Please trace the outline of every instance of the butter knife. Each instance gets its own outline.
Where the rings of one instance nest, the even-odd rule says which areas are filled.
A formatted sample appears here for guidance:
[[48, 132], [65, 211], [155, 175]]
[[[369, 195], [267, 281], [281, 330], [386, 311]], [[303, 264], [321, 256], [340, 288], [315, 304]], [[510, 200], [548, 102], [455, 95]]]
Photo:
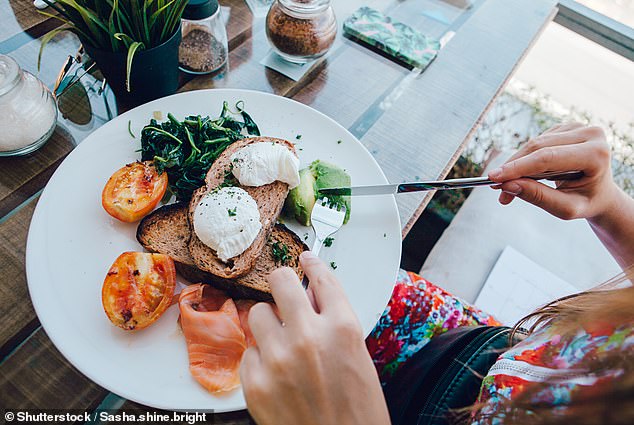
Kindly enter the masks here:
[[[486, 177], [476, 177], [474, 178], [467, 178], [451, 179], [439, 181], [430, 181], [395, 184], [345, 187], [323, 188], [318, 190], [320, 194], [325, 195], [361, 196], [391, 194], [406, 193], [435, 190], [445, 190], [469, 188], [495, 185], [500, 183], [492, 181]], [[582, 178], [585, 174], [581, 171], [570, 171], [568, 172], [547, 172], [536, 175], [524, 177], [535, 180], [549, 180], [553, 181], [576, 180]]]

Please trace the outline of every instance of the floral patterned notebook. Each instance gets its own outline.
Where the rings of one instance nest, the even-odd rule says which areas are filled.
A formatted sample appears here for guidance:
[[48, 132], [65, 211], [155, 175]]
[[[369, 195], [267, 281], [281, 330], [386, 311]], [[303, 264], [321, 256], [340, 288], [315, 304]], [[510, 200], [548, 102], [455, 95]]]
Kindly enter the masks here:
[[439, 41], [423, 34], [409, 26], [395, 21], [376, 10], [369, 7], [361, 7], [350, 17], [343, 24], [345, 34], [351, 36], [399, 61], [411, 67], [425, 69], [435, 58], [441, 46]]

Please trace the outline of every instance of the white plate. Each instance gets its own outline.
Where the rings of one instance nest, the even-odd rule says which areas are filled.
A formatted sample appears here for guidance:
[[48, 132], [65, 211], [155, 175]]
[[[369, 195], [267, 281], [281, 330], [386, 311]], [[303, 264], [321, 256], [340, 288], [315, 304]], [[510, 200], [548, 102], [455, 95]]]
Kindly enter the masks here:
[[[213, 410], [219, 412], [239, 410], [246, 407], [241, 389], [219, 397], [207, 393], [190, 375], [185, 341], [177, 326], [178, 308], [172, 306], [152, 327], [136, 332], [126, 332], [113, 326], [106, 317], [101, 304], [101, 289], [104, 278], [113, 261], [122, 252], [143, 250], [135, 238], [136, 224], [124, 224], [110, 217], [101, 206], [101, 192], [109, 176], [123, 165], [139, 159], [140, 139], [132, 139], [128, 132], [128, 121], [136, 135], [156, 111], [171, 112], [179, 119], [196, 114], [217, 116], [225, 99], [233, 105], [241, 99], [264, 135], [284, 138], [296, 142], [302, 167], [319, 158], [343, 166], [351, 176], [353, 184], [383, 184], [387, 181], [378, 164], [354, 136], [330, 118], [302, 104], [285, 98], [258, 92], [226, 89], [188, 92], [153, 101], [121, 115], [92, 133], [63, 162], [50, 180], [39, 201], [32, 220], [27, 243], [26, 265], [29, 289], [36, 312], [46, 332], [55, 345], [72, 364], [96, 383], [123, 397], [148, 406], [170, 410]], [[332, 247], [323, 249], [321, 255], [324, 260], [337, 262], [336, 275], [340, 278], [367, 335], [371, 330], [388, 302], [399, 265], [401, 246], [401, 228], [394, 196], [353, 198], [351, 220], [337, 233]], [[287, 223], [299, 236], [310, 233], [309, 244], [313, 239], [312, 230], [293, 223]]]

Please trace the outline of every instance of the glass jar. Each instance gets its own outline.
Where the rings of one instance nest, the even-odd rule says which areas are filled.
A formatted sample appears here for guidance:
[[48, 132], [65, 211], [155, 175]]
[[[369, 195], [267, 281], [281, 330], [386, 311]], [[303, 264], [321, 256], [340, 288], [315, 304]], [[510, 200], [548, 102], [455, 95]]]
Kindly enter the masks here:
[[226, 30], [221, 15], [221, 10], [217, 0], [189, 0], [183, 14], [182, 23], [182, 39], [179, 49], [179, 68], [184, 72], [197, 75], [213, 73], [219, 70], [226, 64], [228, 56], [228, 44]]
[[32, 152], [39, 148], [49, 139], [55, 128], [57, 120], [57, 106], [52, 94], [42, 82], [30, 73], [22, 70], [14, 59], [0, 54], [0, 157], [9, 156], [24, 155]]
[[276, 0], [271, 7], [266, 18], [266, 30], [267, 36], [275, 51], [283, 58], [289, 61], [299, 63], [305, 63], [325, 55], [335, 41], [337, 30], [337, 22], [330, 0]]

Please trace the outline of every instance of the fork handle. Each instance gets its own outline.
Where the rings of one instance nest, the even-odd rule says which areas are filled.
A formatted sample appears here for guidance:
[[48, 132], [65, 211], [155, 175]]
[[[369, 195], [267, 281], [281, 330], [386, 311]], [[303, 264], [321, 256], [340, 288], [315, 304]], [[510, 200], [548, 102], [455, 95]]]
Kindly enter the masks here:
[[319, 236], [316, 235], [316, 237], [311, 250], [312, 251], [314, 255], [318, 257], [320, 252], [323, 246], [324, 240], [325, 239], [320, 239]]

